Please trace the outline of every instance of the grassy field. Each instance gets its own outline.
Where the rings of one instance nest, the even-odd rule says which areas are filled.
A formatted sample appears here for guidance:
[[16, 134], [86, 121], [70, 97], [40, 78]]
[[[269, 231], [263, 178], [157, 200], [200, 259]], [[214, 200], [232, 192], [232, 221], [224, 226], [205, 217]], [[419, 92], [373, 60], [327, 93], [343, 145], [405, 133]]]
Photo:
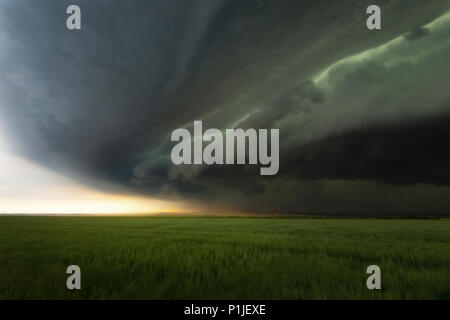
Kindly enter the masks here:
[[[0, 217], [0, 299], [249, 299], [450, 299], [450, 221], [440, 220], [322, 219], [214, 218], [201, 217], [185, 218], [139, 217], [9, 217]], [[80, 265], [82, 273], [82, 290], [69, 291], [66, 287], [66, 267], [72, 264]], [[382, 290], [369, 291], [366, 287], [366, 267], [373, 264], [380, 265], [382, 274]]]

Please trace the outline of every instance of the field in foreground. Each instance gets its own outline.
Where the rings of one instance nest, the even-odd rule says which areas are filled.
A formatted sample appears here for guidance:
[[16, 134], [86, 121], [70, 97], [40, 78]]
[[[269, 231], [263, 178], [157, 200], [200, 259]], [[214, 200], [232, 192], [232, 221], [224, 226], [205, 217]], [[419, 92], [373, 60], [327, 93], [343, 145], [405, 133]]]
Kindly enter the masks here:
[[[0, 217], [0, 299], [257, 299], [450, 299], [450, 221], [438, 220], [322, 219], [213, 218], [199, 217], [190, 218], [119, 217]], [[82, 291], [69, 291], [66, 287], [66, 267], [72, 264], [80, 265], [82, 275]], [[366, 267], [373, 264], [381, 266], [382, 290], [369, 291], [366, 287]]]

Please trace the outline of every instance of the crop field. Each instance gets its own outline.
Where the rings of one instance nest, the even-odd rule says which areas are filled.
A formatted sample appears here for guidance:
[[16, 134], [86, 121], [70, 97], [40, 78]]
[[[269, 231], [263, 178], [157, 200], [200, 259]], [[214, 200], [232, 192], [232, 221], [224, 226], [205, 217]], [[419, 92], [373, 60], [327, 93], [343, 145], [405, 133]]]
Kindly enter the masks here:
[[[434, 219], [419, 220], [407, 219], [373, 219], [205, 217], [100, 217], [2, 216], [0, 220], [0, 299], [450, 299], [450, 221]], [[367, 275], [366, 270], [369, 265], [378, 265], [381, 269], [381, 290], [368, 290], [366, 286]], [[66, 268], [70, 265], [78, 265], [81, 270], [81, 290], [68, 290]]]

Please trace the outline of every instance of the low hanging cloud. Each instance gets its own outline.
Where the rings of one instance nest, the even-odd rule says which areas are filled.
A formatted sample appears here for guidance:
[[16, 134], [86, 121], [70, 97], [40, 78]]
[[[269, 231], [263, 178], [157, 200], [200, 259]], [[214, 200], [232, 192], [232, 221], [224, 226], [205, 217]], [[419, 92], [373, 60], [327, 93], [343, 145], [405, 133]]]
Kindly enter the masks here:
[[[64, 13], [69, 1], [7, 1], [0, 3], [0, 115], [5, 123], [2, 129], [14, 143], [18, 154], [95, 187], [102, 188], [101, 181], [123, 186], [136, 193], [164, 198], [179, 198], [225, 210], [256, 211], [340, 210], [358, 211], [373, 207], [372, 194], [378, 184], [397, 195], [398, 188], [424, 184], [423, 194], [436, 191], [428, 185], [446, 187], [449, 183], [449, 154], [445, 152], [450, 132], [445, 129], [449, 124], [448, 68], [450, 19], [448, 1], [381, 1], [383, 25], [382, 31], [368, 31], [365, 27], [367, 1], [245, 1], [120, 1], [79, 1], [83, 14], [83, 27], [79, 33], [65, 30]], [[203, 120], [204, 128], [280, 128], [280, 173], [274, 177], [260, 177], [255, 166], [174, 166], [170, 160], [170, 133], [176, 128], [192, 126], [193, 120]], [[374, 184], [366, 194], [361, 194], [361, 204], [347, 205], [346, 196], [329, 190], [336, 181], [346, 186]], [[386, 202], [385, 211], [409, 209], [410, 205], [401, 196], [392, 196], [399, 201]]]

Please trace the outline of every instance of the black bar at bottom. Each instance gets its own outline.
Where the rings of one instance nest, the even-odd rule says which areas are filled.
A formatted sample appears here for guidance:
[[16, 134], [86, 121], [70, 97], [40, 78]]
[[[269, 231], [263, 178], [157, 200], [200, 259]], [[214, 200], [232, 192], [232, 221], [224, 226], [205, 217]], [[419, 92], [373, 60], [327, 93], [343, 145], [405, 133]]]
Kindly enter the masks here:
[[422, 313], [445, 314], [450, 306], [449, 301], [359, 301], [355, 300], [335, 301], [328, 300], [300, 301], [260, 300], [191, 300], [159, 301], [149, 300], [127, 301], [113, 301], [109, 300], [95, 301], [51, 301], [44, 300], [40, 301], [0, 301], [0, 307], [3, 313], [9, 310], [12, 315], [18, 315], [25, 312], [35, 316], [40, 313], [47, 315], [58, 315], [63, 317], [67, 315], [80, 317], [113, 315], [115, 317], [128, 317], [136, 315], [140, 318], [151, 319], [155, 317], [170, 317], [170, 319], [300, 319], [308, 319], [312, 317], [335, 317], [339, 315], [358, 319], [375, 316], [379, 319], [388, 316], [405, 316]]

